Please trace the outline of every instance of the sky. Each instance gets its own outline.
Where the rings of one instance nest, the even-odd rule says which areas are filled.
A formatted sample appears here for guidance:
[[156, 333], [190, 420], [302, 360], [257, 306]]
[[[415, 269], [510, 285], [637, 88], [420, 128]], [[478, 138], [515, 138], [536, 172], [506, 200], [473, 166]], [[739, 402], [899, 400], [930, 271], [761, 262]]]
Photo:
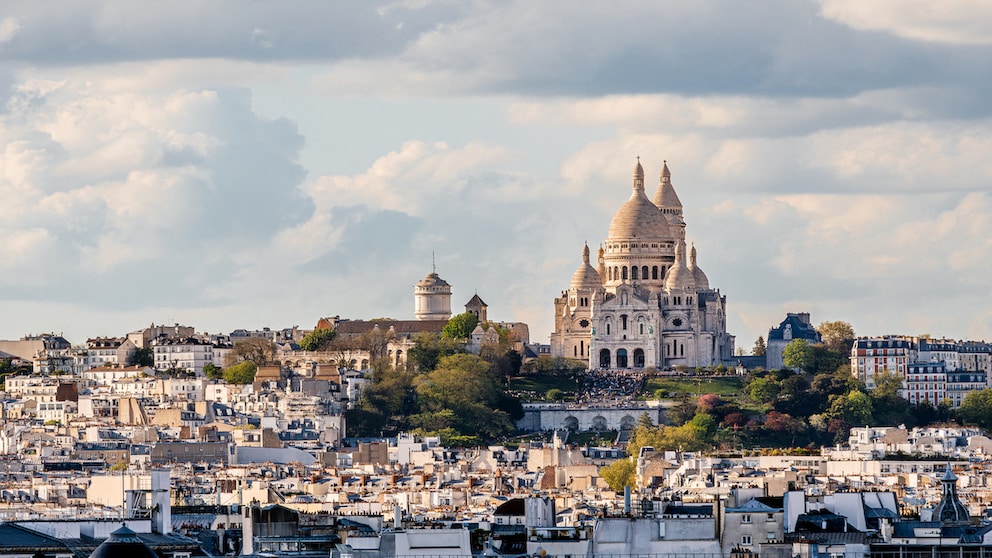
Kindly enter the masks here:
[[966, 0], [567, 1], [375, 0], [365, 2], [220, 0], [201, 2], [0, 0], [0, 339], [53, 331], [78, 344], [93, 336], [118, 336], [154, 323], [183, 323], [208, 332], [315, 325], [320, 316], [413, 318], [413, 285], [433, 268], [452, 285], [455, 311], [477, 293], [488, 303], [490, 319], [527, 322], [534, 342], [546, 342], [553, 326], [553, 298], [568, 286], [586, 241], [594, 248], [604, 240], [611, 217], [630, 195], [635, 157], [644, 163], [650, 195], [664, 160], [669, 164], [699, 265], [727, 298], [728, 328], [746, 350], [789, 312], [810, 312], [813, 323], [844, 319], [861, 335], [904, 334], [992, 340], [992, 3]]

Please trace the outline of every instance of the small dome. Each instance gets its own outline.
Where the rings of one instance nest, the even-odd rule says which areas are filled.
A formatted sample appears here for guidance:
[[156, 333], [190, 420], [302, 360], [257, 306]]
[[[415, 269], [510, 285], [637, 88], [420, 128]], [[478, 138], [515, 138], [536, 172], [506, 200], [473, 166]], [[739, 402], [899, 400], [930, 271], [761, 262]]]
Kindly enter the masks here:
[[676, 251], [676, 257], [674, 265], [668, 271], [665, 278], [665, 285], [667, 290], [682, 289], [694, 289], [696, 285], [693, 274], [688, 268], [685, 263], [685, 245], [683, 241], [679, 241]]
[[709, 285], [708, 278], [704, 272], [698, 266], [696, 262], [696, 250], [694, 246], [692, 246], [690, 252], [689, 263], [688, 268], [692, 273], [696, 288], [701, 289], [709, 289]]
[[660, 182], [652, 201], [656, 206], [663, 210], [677, 210], [681, 211], [682, 205], [671, 181], [671, 175], [666, 162], [663, 167], [660, 178]]
[[590, 261], [590, 253], [588, 245], [585, 245], [583, 249], [582, 262], [573, 275], [571, 281], [571, 288], [584, 290], [597, 289], [602, 287], [602, 278], [596, 269], [591, 266]]
[[142, 541], [136, 534], [136, 533], [125, 526], [111, 533], [109, 538], [97, 547], [90, 556], [90, 558], [157, 558], [156, 553]]
[[440, 278], [438, 274], [433, 271], [415, 285], [418, 287], [447, 286], [451, 286], [447, 282]]

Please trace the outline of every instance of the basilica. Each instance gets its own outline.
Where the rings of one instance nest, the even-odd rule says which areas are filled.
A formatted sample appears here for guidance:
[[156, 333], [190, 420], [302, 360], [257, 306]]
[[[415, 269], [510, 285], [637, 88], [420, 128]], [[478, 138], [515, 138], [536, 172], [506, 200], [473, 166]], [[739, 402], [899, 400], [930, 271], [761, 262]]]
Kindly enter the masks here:
[[555, 299], [555, 330], [551, 336], [552, 355], [588, 361], [590, 369], [634, 369], [714, 366], [733, 358], [734, 337], [726, 332], [726, 297], [710, 286], [707, 276], [697, 264], [695, 246], [687, 251], [682, 206], [674, 188], [666, 161], [661, 171], [659, 185], [652, 200], [645, 193], [643, 168], [638, 160], [634, 170], [632, 195], [614, 215], [604, 243], [599, 246], [596, 267], [592, 264], [588, 244], [582, 248], [582, 262], [572, 277], [570, 287]]

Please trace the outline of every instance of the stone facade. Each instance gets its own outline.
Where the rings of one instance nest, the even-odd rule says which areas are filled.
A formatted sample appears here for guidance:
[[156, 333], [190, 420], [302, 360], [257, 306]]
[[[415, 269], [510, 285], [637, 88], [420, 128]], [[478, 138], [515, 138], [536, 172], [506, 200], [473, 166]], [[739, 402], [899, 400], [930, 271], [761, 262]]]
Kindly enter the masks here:
[[634, 171], [632, 196], [613, 217], [606, 240], [598, 250], [597, 267], [592, 266], [588, 244], [583, 248], [581, 264], [572, 277], [570, 287], [555, 299], [555, 330], [551, 337], [552, 355], [587, 360], [591, 369], [630, 369], [710, 366], [733, 359], [734, 337], [726, 332], [726, 299], [718, 289], [711, 288], [706, 274], [698, 266], [694, 246], [687, 252], [682, 206], [671, 182], [671, 174], [666, 163], [661, 172], [660, 183], [652, 202], [645, 194], [643, 169], [638, 161]]

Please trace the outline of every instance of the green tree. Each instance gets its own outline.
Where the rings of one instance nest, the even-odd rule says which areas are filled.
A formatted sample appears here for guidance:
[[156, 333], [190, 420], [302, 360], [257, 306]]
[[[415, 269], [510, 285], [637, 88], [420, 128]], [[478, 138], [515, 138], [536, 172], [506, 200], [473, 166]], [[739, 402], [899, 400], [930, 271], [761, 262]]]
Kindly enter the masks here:
[[957, 415], [960, 420], [966, 424], [976, 425], [988, 431], [992, 431], [992, 388], [979, 391], [974, 391], [970, 392], [966, 395], [957, 411]]
[[623, 492], [625, 486], [634, 486], [636, 466], [630, 459], [619, 459], [613, 463], [600, 469], [599, 474], [614, 492]]
[[780, 388], [778, 383], [768, 378], [756, 378], [748, 383], [744, 389], [746, 396], [752, 401], [762, 404], [767, 404], [773, 402], [779, 396]]
[[453, 421], [449, 426], [459, 433], [491, 439], [500, 437], [512, 431], [514, 426], [508, 409], [513, 401], [508, 401], [492, 374], [489, 363], [475, 355], [467, 354], [457, 354], [442, 358], [434, 371], [417, 377], [415, 383], [419, 413], [410, 419], [423, 423], [434, 414], [450, 409], [453, 413]]
[[258, 368], [254, 361], [248, 360], [244, 360], [240, 362], [224, 369], [222, 377], [228, 383], [242, 385], [252, 383]]
[[832, 401], [828, 414], [831, 418], [841, 420], [852, 425], [870, 425], [873, 421], [873, 407], [871, 398], [863, 392], [858, 390], [854, 390], [843, 396], [836, 396]]
[[814, 356], [813, 351], [809, 343], [803, 339], [794, 339], [784, 347], [782, 355], [784, 365], [790, 368], [796, 368], [807, 371], [812, 369], [814, 362]]
[[645, 411], [639, 415], [637, 423], [637, 427], [643, 427], [650, 428], [654, 426], [654, 424], [649, 414]]
[[855, 332], [850, 323], [843, 321], [825, 321], [816, 326], [816, 329], [820, 334], [824, 344], [830, 349], [838, 352], [845, 353], [849, 348], [848, 343], [855, 339]]
[[687, 393], [683, 393], [678, 396], [676, 403], [668, 409], [667, 414], [669, 420], [676, 426], [684, 424], [691, 420], [695, 416], [697, 407], [695, 399]]
[[329, 328], [319, 328], [312, 331], [303, 337], [299, 344], [301, 349], [305, 351], [319, 351], [324, 349], [336, 336], [336, 331]]
[[152, 348], [140, 348], [135, 351], [132, 357], [131, 361], [133, 365], [147, 367], [154, 367], [154, 353]]
[[472, 332], [478, 324], [478, 317], [473, 313], [469, 312], [466, 312], [453, 316], [443, 328], [441, 334], [448, 339], [464, 340], [470, 338]]
[[416, 370], [424, 373], [433, 371], [442, 357], [465, 352], [464, 344], [443, 336], [425, 332], [417, 335], [414, 339], [414, 345], [408, 353], [408, 360], [413, 362]]
[[903, 377], [897, 372], [884, 370], [875, 374], [874, 379], [875, 386], [871, 391], [870, 395], [874, 398], [893, 397], [899, 397], [903, 386]]
[[250, 337], [234, 344], [231, 350], [227, 355], [225, 359], [225, 364], [229, 367], [244, 361], [249, 361], [253, 363], [257, 366], [261, 366], [270, 363], [275, 359], [276, 346], [271, 340], [255, 337]]
[[752, 355], [757, 356], [765, 355], [767, 349], [765, 340], [763, 336], [759, 336], [755, 342], [752, 351]]
[[560, 401], [565, 397], [561, 389], [556, 388], [552, 388], [547, 391], [545, 396], [546, 400], [551, 401]]
[[204, 375], [209, 379], [214, 380], [222, 378], [223, 374], [222, 369], [211, 362], [204, 365], [202, 369]]

